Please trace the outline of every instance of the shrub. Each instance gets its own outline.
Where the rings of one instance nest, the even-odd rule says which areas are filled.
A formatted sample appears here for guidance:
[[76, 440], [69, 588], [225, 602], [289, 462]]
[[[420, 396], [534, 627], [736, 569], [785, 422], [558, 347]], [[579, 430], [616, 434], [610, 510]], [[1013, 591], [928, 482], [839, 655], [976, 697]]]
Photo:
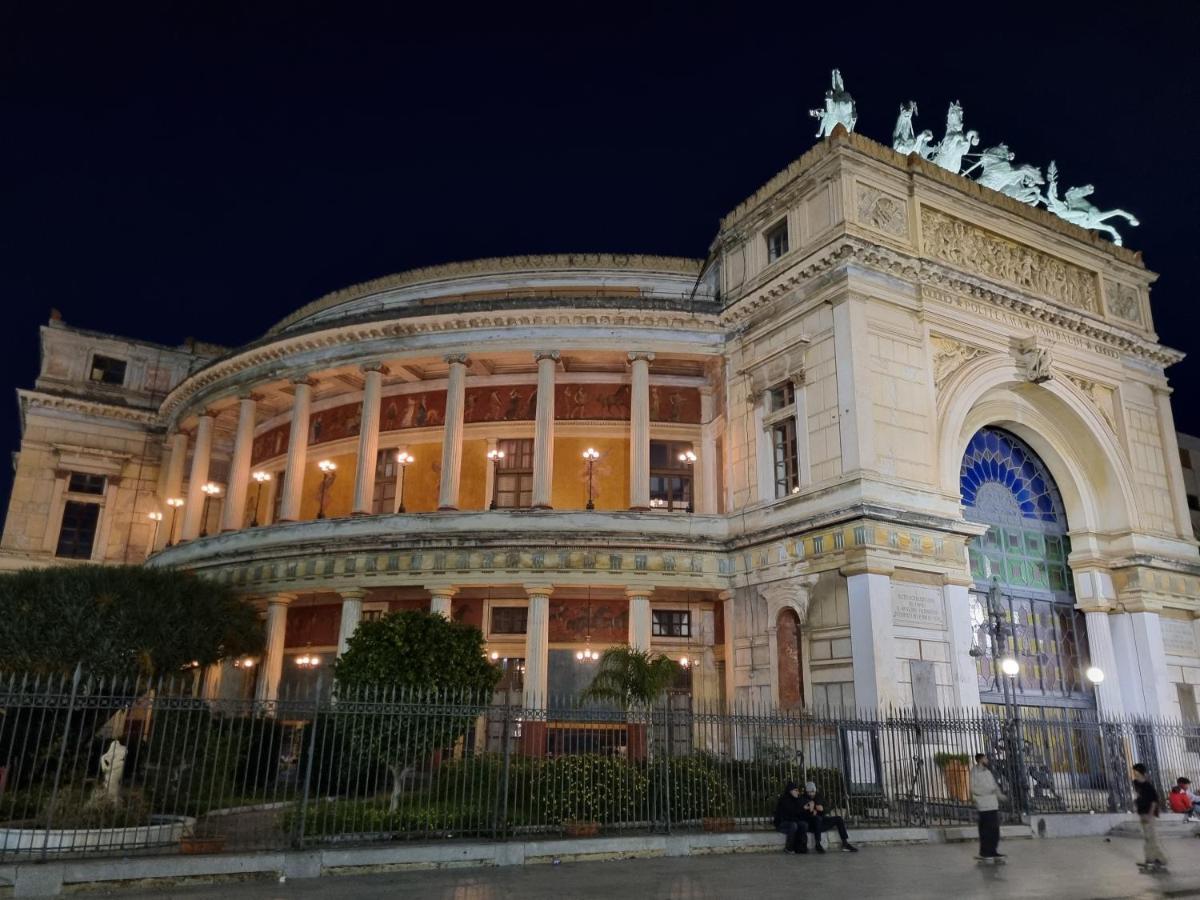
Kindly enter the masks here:
[[131, 791], [125, 792], [116, 803], [93, 788], [71, 787], [59, 790], [52, 802], [48, 799], [40, 811], [38, 817], [38, 824], [56, 829], [80, 829], [121, 828], [145, 825], [149, 823], [150, 810], [139, 792]]
[[671, 822], [677, 822], [729, 815], [733, 808], [733, 797], [729, 782], [704, 757], [679, 757], [670, 759], [666, 765], [656, 764], [650, 768], [655, 811], [668, 811]]
[[[457, 803], [447, 800], [437, 801], [423, 796], [404, 799], [395, 811], [389, 810], [389, 799], [380, 797], [367, 800], [339, 800], [310, 802], [304, 821], [304, 836], [311, 837], [325, 835], [367, 835], [384, 839], [400, 836], [419, 836], [431, 833], [459, 836], [489, 834], [494, 826], [494, 811], [487, 805]], [[299, 826], [299, 808], [288, 810], [281, 820], [282, 827], [293, 834]]]
[[939, 752], [934, 754], [933, 758], [935, 765], [939, 768], [944, 769], [948, 766], [950, 762], [959, 762], [965, 765], [969, 765], [970, 758], [968, 754], [963, 753]]
[[572, 755], [546, 760], [538, 765], [534, 774], [534, 788], [540, 811], [546, 822], [556, 824], [571, 821], [594, 821], [604, 823], [628, 822], [649, 817], [646, 811], [638, 814], [648, 795], [648, 781], [641, 771], [620, 758], [595, 755]]

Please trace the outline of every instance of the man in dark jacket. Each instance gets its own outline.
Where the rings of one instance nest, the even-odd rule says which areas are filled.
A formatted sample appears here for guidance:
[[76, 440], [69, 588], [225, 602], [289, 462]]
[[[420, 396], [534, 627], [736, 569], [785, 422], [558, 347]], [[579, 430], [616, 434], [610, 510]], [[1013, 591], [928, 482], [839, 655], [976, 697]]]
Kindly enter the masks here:
[[1167, 858], [1157, 836], [1156, 821], [1159, 815], [1159, 797], [1153, 782], [1149, 777], [1147, 767], [1139, 762], [1133, 766], [1133, 786], [1135, 797], [1135, 807], [1143, 830], [1145, 865], [1167, 865]]
[[773, 820], [776, 830], [786, 835], [785, 852], [792, 853], [808, 853], [807, 842], [808, 828], [800, 795], [799, 786], [793, 782], [788, 782], [778, 800]]
[[815, 782], [807, 782], [805, 795], [801, 801], [805, 824], [814, 837], [814, 848], [817, 853], [824, 853], [825, 851], [821, 843], [821, 834], [826, 831], [836, 829], [840, 836], [842, 852], [857, 852], [857, 850], [849, 841], [848, 833], [842, 817], [828, 814], [828, 809], [825, 799], [818, 791]]

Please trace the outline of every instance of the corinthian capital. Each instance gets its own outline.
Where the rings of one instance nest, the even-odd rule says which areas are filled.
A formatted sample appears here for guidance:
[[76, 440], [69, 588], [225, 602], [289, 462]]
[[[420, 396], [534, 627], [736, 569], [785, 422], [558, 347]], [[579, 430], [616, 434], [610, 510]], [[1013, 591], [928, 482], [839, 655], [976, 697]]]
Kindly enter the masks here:
[[455, 364], [466, 365], [469, 359], [468, 354], [464, 353], [452, 353], [444, 355], [443, 360], [447, 363], [453, 365]]

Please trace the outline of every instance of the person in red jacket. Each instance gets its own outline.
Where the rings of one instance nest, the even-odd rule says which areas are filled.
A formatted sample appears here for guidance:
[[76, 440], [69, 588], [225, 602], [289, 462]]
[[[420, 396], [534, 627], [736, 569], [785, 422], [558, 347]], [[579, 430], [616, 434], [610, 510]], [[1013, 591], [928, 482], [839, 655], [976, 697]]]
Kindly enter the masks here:
[[1200, 821], [1196, 814], [1197, 808], [1200, 804], [1200, 797], [1192, 791], [1190, 779], [1183, 777], [1179, 777], [1169, 793], [1168, 800], [1168, 805], [1173, 812], [1185, 814], [1187, 822], [1195, 822]]

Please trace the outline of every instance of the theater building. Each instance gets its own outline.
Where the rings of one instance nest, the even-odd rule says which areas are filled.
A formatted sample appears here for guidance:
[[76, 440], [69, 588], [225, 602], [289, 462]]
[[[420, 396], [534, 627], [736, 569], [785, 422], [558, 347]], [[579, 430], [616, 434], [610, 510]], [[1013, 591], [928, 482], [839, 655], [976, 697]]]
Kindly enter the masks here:
[[[33, 388], [18, 390], [23, 433], [2, 544], [5, 568], [91, 561], [183, 567], [228, 584], [262, 606], [269, 636], [263, 658], [211, 674], [209, 691], [271, 698], [305, 676], [301, 656], [329, 666], [361, 620], [395, 609], [425, 609], [480, 626], [489, 651], [532, 705], [577, 691], [591, 675], [583, 652], [625, 642], [687, 662], [680, 686], [698, 701], [751, 701], [789, 708], [901, 705], [969, 707], [1000, 702], [1000, 680], [987, 603], [1001, 606], [1022, 704], [1196, 718], [1200, 662], [1200, 573], [1165, 370], [1182, 356], [1159, 342], [1152, 323], [1149, 273], [1138, 254], [914, 157], [840, 131], [780, 172], [722, 219], [707, 260], [590, 254], [489, 259], [419, 269], [346, 288], [312, 302], [245, 347], [164, 346], [75, 329], [56, 317], [41, 329], [42, 367]], [[1107, 674], [1097, 688], [1082, 676], [1088, 664]]]

